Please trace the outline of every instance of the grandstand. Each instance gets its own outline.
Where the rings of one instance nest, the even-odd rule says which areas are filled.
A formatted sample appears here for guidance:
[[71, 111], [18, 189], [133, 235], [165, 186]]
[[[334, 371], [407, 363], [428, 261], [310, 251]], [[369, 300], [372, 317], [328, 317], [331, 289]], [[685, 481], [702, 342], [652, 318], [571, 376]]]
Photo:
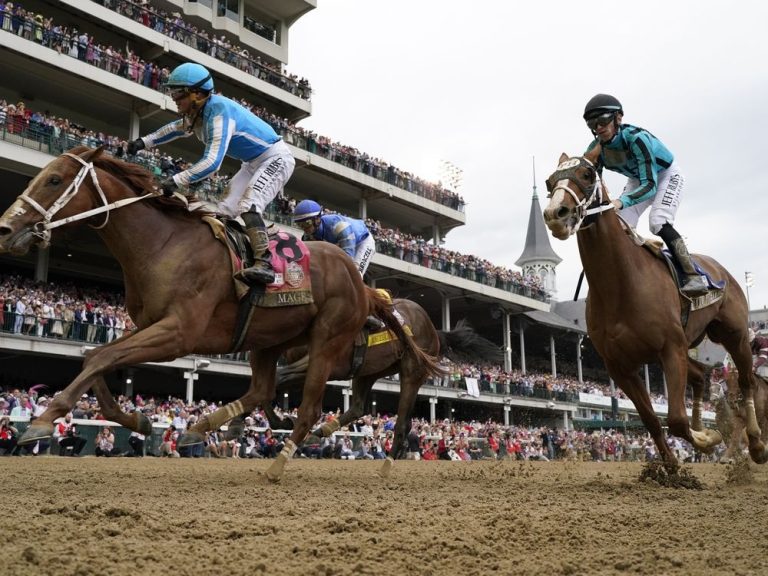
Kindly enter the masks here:
[[[298, 123], [312, 114], [311, 81], [289, 67], [290, 26], [305, 13], [317, 8], [316, 0], [245, 0], [241, 3], [219, 0], [80, 1], [64, 0], [56, 3], [33, 1], [0, 12], [0, 47], [4, 73], [0, 79], [0, 210], [5, 210], [33, 176], [56, 155], [76, 144], [102, 145], [119, 156], [127, 140], [149, 133], [176, 117], [175, 104], [159, 89], [169, 70], [186, 60], [200, 62], [213, 73], [217, 90], [252, 107], [283, 135], [298, 163], [282, 202], [313, 198], [328, 209], [369, 220], [376, 229], [378, 251], [368, 271], [368, 284], [390, 290], [394, 296], [413, 299], [426, 309], [436, 327], [448, 330], [461, 318], [504, 349], [506, 363], [495, 372], [546, 370], [554, 377], [565, 369], [580, 383], [589, 378], [609, 383], [585, 335], [583, 313], [559, 314], [551, 296], [556, 290], [555, 268], [559, 259], [549, 244], [534, 183], [528, 234], [519, 234], [520, 272], [501, 269], [482, 259], [445, 250], [445, 237], [470, 219], [458, 190], [420, 179], [354, 148], [302, 129]], [[493, 376], [490, 369], [422, 387], [416, 413], [432, 418], [492, 418], [498, 421], [572, 427], [574, 419], [614, 418], [610, 399], [579, 391], [564, 392], [544, 385], [542, 393], [530, 394]], [[121, 269], [90, 229], [56, 232], [52, 246], [23, 257], [0, 255], [4, 282], [36, 282], [32, 289], [52, 293], [54, 305], [67, 293], [75, 301], [96, 290], [106, 305], [120, 306]], [[214, 358], [182, 358], [168, 364], [140, 366], [112, 375], [111, 390], [127, 394], [138, 392], [226, 400], [238, 397], [247, 385], [250, 369], [238, 355]], [[84, 352], [107, 340], [75, 337], [56, 338], [36, 324], [30, 331], [0, 330], [0, 353], [4, 355], [1, 385], [44, 383], [54, 390], [64, 387], [78, 372]], [[195, 139], [183, 139], [141, 158], [158, 176], [200, 156], [201, 146]], [[396, 412], [397, 381], [377, 382], [370, 412]], [[325, 409], [346, 406], [349, 400], [347, 382], [330, 385]], [[216, 182], [200, 194], [213, 197], [238, 166], [228, 159]], [[282, 226], [289, 226], [284, 205], [275, 205], [269, 215]], [[622, 418], [635, 413], [630, 403], [618, 402]], [[477, 397], [465, 384], [478, 379]], [[293, 406], [299, 398], [285, 398]], [[652, 379], [659, 391], [660, 377]]]

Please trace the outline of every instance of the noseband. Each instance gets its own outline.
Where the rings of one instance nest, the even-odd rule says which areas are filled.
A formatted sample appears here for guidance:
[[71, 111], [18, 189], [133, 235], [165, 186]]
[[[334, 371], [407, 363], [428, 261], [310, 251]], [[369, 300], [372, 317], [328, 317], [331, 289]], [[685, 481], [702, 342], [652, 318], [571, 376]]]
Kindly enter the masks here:
[[[561, 190], [571, 196], [575, 204], [574, 210], [577, 221], [573, 229], [573, 234], [590, 226], [593, 222], [589, 222], [582, 228], [586, 218], [596, 215], [614, 208], [610, 202], [601, 204], [602, 190], [602, 181], [597, 172], [595, 165], [585, 157], [573, 157], [560, 164], [557, 169], [546, 181], [548, 193], [548, 198], [552, 198], [556, 191]], [[577, 174], [577, 169], [583, 167], [588, 169], [594, 181], [587, 186], [583, 186]], [[571, 181], [577, 185], [581, 194], [577, 193], [570, 185]]]
[[[68, 187], [63, 191], [59, 197], [47, 210], [25, 191], [17, 198], [28, 204], [42, 216], [42, 220], [34, 224], [33, 234], [39, 238], [46, 247], [50, 242], [51, 230], [69, 223], [88, 218], [101, 214], [105, 214], [104, 222], [98, 226], [91, 226], [95, 229], [102, 229], [108, 224], [110, 211], [157, 194], [150, 193], [134, 198], [128, 198], [109, 203], [100, 185], [92, 162], [86, 162], [79, 156], [69, 153], [65, 153], [62, 155], [73, 159], [82, 165], [80, 169]], [[101, 201], [102, 205], [90, 210], [56, 221], [52, 221], [53, 217], [76, 196], [83, 182], [89, 174]]]

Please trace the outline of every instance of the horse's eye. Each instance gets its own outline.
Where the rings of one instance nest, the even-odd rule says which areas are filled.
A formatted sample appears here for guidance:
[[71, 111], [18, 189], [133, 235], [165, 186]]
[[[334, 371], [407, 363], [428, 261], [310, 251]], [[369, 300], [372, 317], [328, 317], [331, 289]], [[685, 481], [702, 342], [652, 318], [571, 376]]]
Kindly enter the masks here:
[[58, 176], [54, 175], [49, 178], [48, 183], [50, 185], [56, 186], [60, 184], [62, 179]]

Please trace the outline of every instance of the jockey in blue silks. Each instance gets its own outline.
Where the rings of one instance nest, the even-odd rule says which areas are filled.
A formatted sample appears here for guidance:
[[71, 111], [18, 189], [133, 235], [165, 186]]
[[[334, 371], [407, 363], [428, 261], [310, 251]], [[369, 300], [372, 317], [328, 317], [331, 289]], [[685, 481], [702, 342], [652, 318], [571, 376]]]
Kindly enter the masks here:
[[253, 251], [255, 261], [253, 266], [238, 271], [237, 277], [250, 284], [274, 282], [274, 272], [270, 263], [266, 227], [261, 214], [282, 189], [294, 171], [295, 161], [289, 149], [272, 127], [239, 103], [212, 92], [214, 85], [211, 75], [205, 67], [195, 63], [185, 63], [174, 69], [165, 85], [182, 117], [150, 134], [129, 142], [127, 148], [128, 155], [193, 134], [206, 145], [203, 157], [188, 168], [163, 181], [161, 185], [164, 195], [171, 196], [178, 187], [195, 183], [210, 177], [218, 171], [226, 155], [241, 161], [241, 168], [230, 181], [226, 195], [218, 204], [218, 212], [231, 218], [242, 216]]

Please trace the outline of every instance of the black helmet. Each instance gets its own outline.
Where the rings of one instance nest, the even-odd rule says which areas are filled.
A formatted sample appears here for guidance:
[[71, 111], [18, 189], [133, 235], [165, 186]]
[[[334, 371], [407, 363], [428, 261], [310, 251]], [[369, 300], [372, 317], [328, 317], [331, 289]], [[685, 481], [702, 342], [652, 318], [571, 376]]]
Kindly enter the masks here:
[[604, 94], [597, 94], [589, 100], [585, 107], [583, 118], [586, 120], [597, 116], [605, 112], [616, 111], [623, 114], [622, 106], [618, 99], [610, 95]]

